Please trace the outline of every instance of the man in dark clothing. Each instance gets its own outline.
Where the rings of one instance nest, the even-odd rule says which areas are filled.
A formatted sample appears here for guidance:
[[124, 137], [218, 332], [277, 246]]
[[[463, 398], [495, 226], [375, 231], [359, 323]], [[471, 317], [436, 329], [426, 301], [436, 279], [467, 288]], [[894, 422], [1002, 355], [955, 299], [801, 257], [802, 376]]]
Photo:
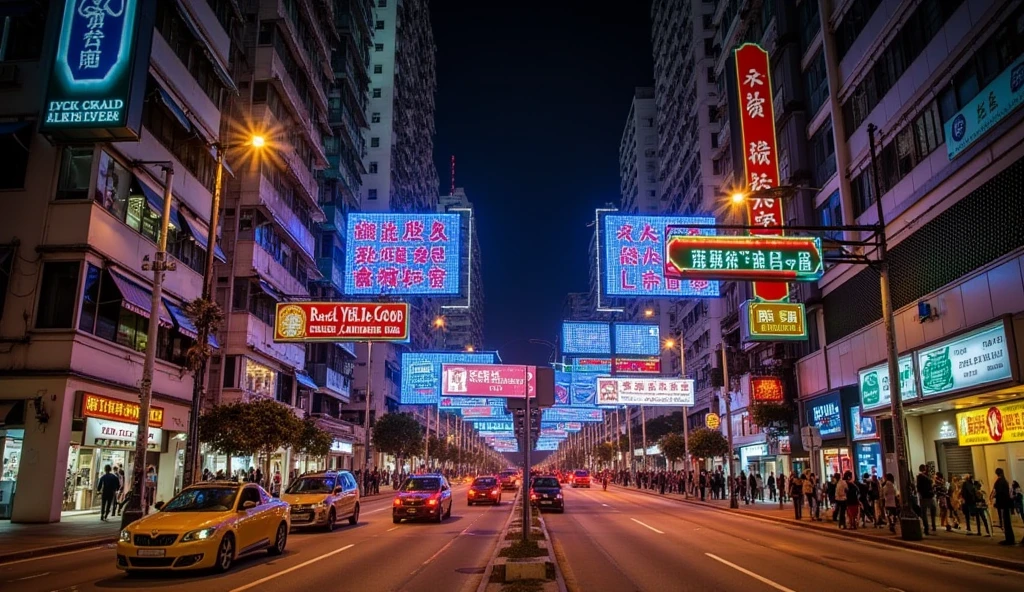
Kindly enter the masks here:
[[768, 478], [767, 482], [767, 486], [769, 490], [769, 501], [775, 501], [776, 497], [776, 480], [773, 472], [771, 472]]
[[993, 491], [995, 498], [995, 506], [999, 515], [1000, 521], [1004, 528], [1005, 540], [998, 543], [1001, 545], [1014, 545], [1016, 541], [1012, 527], [1013, 507], [1013, 500], [1008, 482], [1005, 478], [1003, 468], [996, 468], [995, 471], [997, 478], [993, 485]]
[[114, 508], [117, 492], [120, 486], [120, 481], [118, 477], [112, 473], [112, 469], [109, 464], [104, 466], [104, 475], [100, 477], [97, 487], [97, 491], [101, 496], [101, 521], [106, 521], [108, 516]]
[[[921, 517], [924, 527], [924, 531], [926, 535], [936, 533], [936, 516], [937, 510], [934, 496], [933, 481], [927, 470], [927, 465], [919, 465], [919, 473], [916, 478], [916, 487], [918, 494], [918, 498], [921, 509]], [[931, 530], [929, 532], [929, 513], [930, 517]]]

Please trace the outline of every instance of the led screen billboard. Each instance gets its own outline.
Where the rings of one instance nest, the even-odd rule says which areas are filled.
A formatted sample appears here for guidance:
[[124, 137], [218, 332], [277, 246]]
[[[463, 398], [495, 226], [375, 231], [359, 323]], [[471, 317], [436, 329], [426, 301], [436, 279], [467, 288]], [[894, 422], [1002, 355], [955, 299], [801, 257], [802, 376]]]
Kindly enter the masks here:
[[567, 407], [551, 407], [553, 408], [542, 409], [542, 422], [599, 422], [603, 421], [604, 412], [600, 409], [575, 408]]
[[597, 402], [597, 374], [585, 373], [573, 373], [570, 394], [570, 405], [576, 407], [593, 407]]
[[609, 323], [597, 322], [564, 321], [562, 325], [562, 350], [563, 354], [606, 355], [611, 355], [611, 327]]
[[472, 353], [452, 352], [406, 352], [401, 355], [401, 376], [400, 403], [406, 405], [435, 405], [439, 404], [442, 373], [442, 364], [451, 363], [492, 364], [495, 360], [495, 354], [491, 352], [476, 352]]
[[639, 324], [617, 323], [614, 326], [614, 350], [617, 355], [655, 356], [661, 353], [660, 327], [656, 324]]
[[[683, 227], [694, 225], [714, 225], [717, 221], [712, 217], [696, 217], [629, 215], [611, 212], [598, 215], [598, 236], [599, 242], [597, 268], [601, 276], [600, 280], [602, 293], [611, 297], [645, 298], [666, 297], [684, 298], [720, 296], [720, 286], [718, 281], [698, 279], [685, 280], [666, 278], [664, 257], [668, 226]], [[716, 235], [714, 228], [694, 228], [687, 232], [696, 235]]]
[[427, 214], [371, 213], [353, 212], [347, 215], [344, 285], [344, 293], [350, 295], [378, 296], [382, 294], [439, 296], [460, 294], [461, 264], [461, 217], [457, 214], [431, 213]]

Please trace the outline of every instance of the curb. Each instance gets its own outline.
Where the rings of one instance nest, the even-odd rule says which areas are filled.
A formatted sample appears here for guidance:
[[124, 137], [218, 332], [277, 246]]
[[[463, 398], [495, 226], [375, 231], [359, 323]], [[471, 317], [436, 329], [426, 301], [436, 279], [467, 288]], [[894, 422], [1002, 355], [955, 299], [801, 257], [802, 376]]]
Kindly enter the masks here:
[[19, 560], [58, 554], [63, 552], [72, 551], [97, 546], [116, 543], [118, 539], [117, 535], [110, 537], [100, 537], [80, 540], [63, 544], [24, 550], [0, 555], [0, 565]]
[[541, 529], [546, 541], [548, 542], [547, 548], [549, 561], [553, 564], [555, 572], [555, 581], [558, 588], [559, 592], [567, 592], [567, 587], [559, 564], [554, 551], [554, 542], [546, 526], [546, 521], [538, 508], [537, 512], [539, 520], [541, 524]]
[[513, 500], [511, 506], [512, 508], [506, 521], [502, 528], [495, 546], [484, 572], [480, 583], [476, 589], [476, 592], [486, 592], [490, 583], [490, 580], [498, 554], [500, 550], [500, 544], [506, 537], [511, 523], [515, 517], [516, 513], [516, 501], [521, 494], [521, 491], [516, 493], [516, 497]]
[[903, 548], [989, 566], [1002, 568], [1013, 571], [1024, 572], [1024, 562], [1005, 559], [961, 551], [930, 546], [925, 544], [863, 534], [853, 531], [838, 532], [817, 526], [814, 523], [763, 515], [748, 510], [723, 508], [719, 506], [699, 501], [664, 497], [653, 491], [625, 487], [614, 485], [619, 489], [639, 492], [648, 495], [676, 502], [704, 507], [718, 511], [809, 529], [824, 535], [844, 539], [853, 538], [899, 548]]

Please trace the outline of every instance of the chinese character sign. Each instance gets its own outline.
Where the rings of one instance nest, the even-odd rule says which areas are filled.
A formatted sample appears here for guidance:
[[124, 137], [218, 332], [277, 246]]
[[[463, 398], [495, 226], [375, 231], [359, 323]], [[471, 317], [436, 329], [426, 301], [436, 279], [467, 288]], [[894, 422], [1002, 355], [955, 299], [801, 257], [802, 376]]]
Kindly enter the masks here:
[[600, 378], [597, 382], [599, 404], [628, 405], [677, 406], [694, 406], [694, 381], [689, 379], [647, 378]]
[[[770, 195], [758, 196], [756, 194], [779, 186], [778, 156], [769, 59], [767, 51], [755, 44], [746, 43], [733, 51], [736, 73], [737, 95], [733, 99], [738, 102], [739, 124], [741, 132], [745, 190], [750, 196], [746, 201], [748, 224], [759, 228], [749, 232], [754, 235], [782, 235], [783, 211], [781, 199]], [[781, 282], [755, 282], [754, 293], [758, 299], [772, 301], [782, 300], [788, 297], [788, 286]]]
[[[132, 424], [136, 424], [139, 418], [140, 406], [137, 402], [128, 402], [87, 392], [82, 394], [81, 416], [105, 419]], [[158, 428], [163, 425], [164, 411], [162, 407], [151, 406], [149, 416], [149, 427]]]
[[562, 328], [562, 353], [567, 354], [586, 354], [609, 355], [611, 351], [611, 328], [608, 323], [594, 322], [584, 322], [564, 321]]
[[345, 294], [375, 296], [383, 294], [439, 296], [460, 294], [461, 220], [458, 214], [349, 213], [347, 222], [344, 289]]
[[781, 379], [777, 377], [751, 377], [751, 397], [754, 402], [764, 402], [781, 403], [784, 399], [784, 394], [783, 385]]
[[442, 364], [492, 364], [495, 360], [494, 352], [480, 352], [470, 353], [450, 352], [436, 353], [406, 352], [401, 355], [401, 374], [400, 403], [406, 405], [431, 405], [439, 403], [442, 374]]
[[152, 0], [65, 0], [53, 66], [50, 72], [41, 131], [46, 134], [68, 138], [99, 139], [100, 132], [116, 139], [136, 139], [141, 115], [141, 101], [144, 95], [155, 11]]
[[[601, 243], [598, 248], [598, 270], [602, 274], [601, 283], [603, 293], [615, 297], [719, 297], [719, 282], [701, 279], [682, 279], [665, 277], [665, 243], [669, 226], [685, 229], [689, 225], [713, 225], [717, 222], [712, 217], [646, 216], [614, 214], [606, 214], [599, 218]], [[688, 232], [697, 235], [715, 235], [714, 228], [689, 228]]]
[[823, 268], [820, 238], [816, 237], [704, 236], [672, 236], [668, 242], [666, 256], [666, 277], [695, 277], [742, 280], [774, 279], [804, 281], [815, 281], [821, 277]]
[[1018, 442], [1024, 441], [1024, 403], [1018, 402], [1013, 402], [974, 409], [956, 414], [957, 430], [959, 445], [964, 446], [999, 444]]
[[629, 355], [652, 356], [659, 355], [661, 350], [660, 329], [659, 325], [653, 324], [639, 324], [615, 323], [614, 328], [615, 341], [614, 346], [616, 355]]
[[536, 397], [536, 366], [467, 364], [442, 364], [442, 395], [479, 396], [508, 398]]
[[1017, 108], [1024, 100], [1024, 56], [1020, 56], [972, 99], [966, 102], [962, 109], [944, 124], [948, 159], [952, 160]]
[[741, 337], [743, 341], [807, 340], [806, 315], [803, 303], [785, 302], [762, 302], [753, 300], [744, 302], [740, 307]]

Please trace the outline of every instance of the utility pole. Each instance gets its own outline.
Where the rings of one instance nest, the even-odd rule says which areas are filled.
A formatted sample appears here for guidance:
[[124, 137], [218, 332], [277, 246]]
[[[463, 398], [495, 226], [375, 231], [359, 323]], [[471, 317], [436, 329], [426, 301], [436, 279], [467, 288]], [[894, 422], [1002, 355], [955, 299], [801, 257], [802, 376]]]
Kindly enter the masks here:
[[369, 470], [371, 458], [370, 446], [371, 442], [370, 421], [373, 377], [372, 374], [372, 341], [367, 341], [367, 382], [364, 423], [364, 459], [362, 477], [360, 485], [365, 491], [366, 476]]
[[[683, 477], [684, 481], [683, 489], [685, 498], [689, 498], [689, 477], [691, 466], [688, 448], [688, 407], [683, 406], [683, 426], [684, 448], [684, 473]], [[680, 360], [681, 366], [680, 375], [682, 379], [686, 379], [686, 364], [684, 335], [681, 334], [678, 343], [680, 350]]]
[[736, 477], [733, 454], [733, 437], [731, 421], [731, 397], [727, 358], [727, 347], [723, 342], [721, 350], [722, 356], [723, 382], [723, 393], [725, 404], [725, 422], [727, 431], [728, 449], [727, 457], [728, 461], [729, 471], [728, 481], [730, 490], [730, 508], [738, 509], [737, 489], [733, 482]]
[[163, 308], [162, 295], [162, 284], [165, 271], [173, 271], [177, 268], [174, 262], [166, 262], [167, 237], [173, 196], [172, 191], [174, 174], [171, 162], [148, 163], [140, 161], [133, 163], [136, 167], [145, 164], [160, 164], [165, 174], [165, 182], [158, 247], [152, 263], [143, 262], [143, 270], [153, 272], [153, 284], [147, 332], [147, 339], [139, 397], [139, 417], [137, 425], [131, 492], [127, 506], [122, 515], [122, 529], [148, 512], [148, 507], [144, 507], [146, 484], [146, 454], [148, 446], [149, 419], [160, 318], [160, 312]]
[[642, 440], [642, 454], [643, 470], [648, 471], [647, 450], [646, 421], [645, 416], [645, 405], [640, 405], [641, 418]]
[[629, 469], [632, 473], [635, 469], [634, 464], [634, 448], [632, 436], [632, 423], [630, 415], [630, 407], [624, 407], [624, 413], [626, 418], [627, 430], [627, 436], [629, 452]]
[[921, 540], [923, 536], [921, 523], [911, 506], [911, 493], [910, 484], [911, 474], [907, 457], [907, 444], [902, 403], [898, 356], [898, 347], [895, 334], [890, 285], [890, 275], [887, 248], [886, 228], [876, 154], [875, 137], [876, 127], [873, 123], [868, 125], [869, 142], [875, 203], [877, 212], [878, 258], [883, 323], [886, 336], [886, 344], [893, 430], [901, 503], [901, 536], [903, 540]]

